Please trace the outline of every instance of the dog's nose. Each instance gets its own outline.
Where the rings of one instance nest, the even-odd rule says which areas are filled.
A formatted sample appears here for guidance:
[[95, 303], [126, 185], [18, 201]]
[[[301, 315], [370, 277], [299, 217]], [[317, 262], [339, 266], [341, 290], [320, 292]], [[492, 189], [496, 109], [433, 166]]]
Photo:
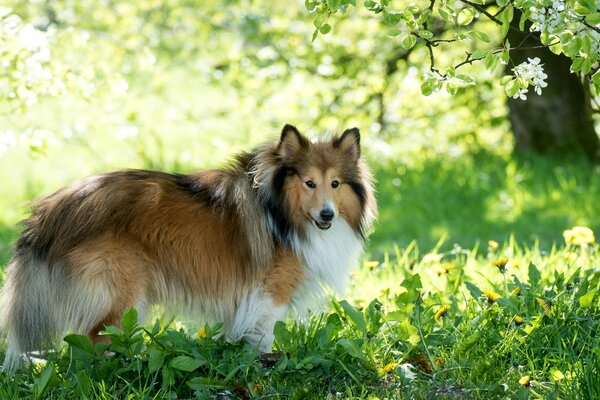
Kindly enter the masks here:
[[334, 211], [328, 208], [321, 210], [320, 215], [321, 220], [327, 222], [331, 221], [333, 218], [335, 214]]

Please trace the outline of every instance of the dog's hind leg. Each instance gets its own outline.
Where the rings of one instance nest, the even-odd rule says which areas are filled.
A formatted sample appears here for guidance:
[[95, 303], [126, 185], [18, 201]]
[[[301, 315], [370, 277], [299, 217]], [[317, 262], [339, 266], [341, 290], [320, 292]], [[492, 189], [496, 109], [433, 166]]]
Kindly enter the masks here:
[[139, 315], [138, 320], [142, 318], [145, 307], [147, 271], [148, 261], [143, 252], [137, 250], [135, 245], [112, 240], [98, 241], [78, 249], [69, 255], [69, 260], [76, 282], [75, 302], [70, 302], [65, 298], [71, 308], [69, 319], [74, 322], [76, 331], [87, 334], [92, 342], [107, 342], [99, 333], [108, 325], [120, 326], [121, 317], [126, 308], [137, 307]]

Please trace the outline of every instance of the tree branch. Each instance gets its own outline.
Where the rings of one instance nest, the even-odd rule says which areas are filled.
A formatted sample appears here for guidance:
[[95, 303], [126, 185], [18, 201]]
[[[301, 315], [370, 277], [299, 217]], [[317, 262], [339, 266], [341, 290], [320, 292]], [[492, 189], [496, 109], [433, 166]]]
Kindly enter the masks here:
[[502, 25], [503, 23], [493, 15], [486, 10], [485, 8], [478, 4], [472, 2], [468, 0], [459, 0], [462, 2], [474, 8], [483, 14], [487, 17], [492, 21], [499, 25]]

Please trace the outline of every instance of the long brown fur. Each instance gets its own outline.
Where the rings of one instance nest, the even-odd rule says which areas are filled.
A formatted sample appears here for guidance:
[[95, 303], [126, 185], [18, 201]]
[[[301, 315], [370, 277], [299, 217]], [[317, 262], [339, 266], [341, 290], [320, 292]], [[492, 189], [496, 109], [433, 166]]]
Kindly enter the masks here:
[[[105, 325], [116, 325], [126, 308], [135, 306], [143, 312], [150, 305], [159, 304], [175, 312], [191, 314], [201, 313], [208, 318], [224, 322], [224, 333], [233, 340], [245, 338], [267, 352], [272, 342], [272, 325], [308, 281], [320, 273], [310, 266], [311, 247], [306, 242], [309, 238], [328, 234], [315, 228], [321, 208], [326, 200], [357, 237], [363, 238], [376, 213], [370, 174], [360, 155], [360, 137], [357, 129], [349, 130], [327, 142], [311, 143], [292, 126], [286, 125], [279, 141], [238, 156], [230, 166], [189, 175], [133, 170], [97, 175], [62, 189], [36, 203], [32, 214], [23, 224], [23, 233], [16, 243], [14, 256], [7, 270], [7, 280], [2, 290], [3, 324], [8, 333], [9, 345], [5, 366], [11, 370], [19, 365], [21, 354], [45, 346], [67, 331], [83, 332], [95, 341]], [[319, 190], [306, 190], [306, 179], [315, 181]], [[339, 188], [331, 188], [333, 179], [341, 182]]]

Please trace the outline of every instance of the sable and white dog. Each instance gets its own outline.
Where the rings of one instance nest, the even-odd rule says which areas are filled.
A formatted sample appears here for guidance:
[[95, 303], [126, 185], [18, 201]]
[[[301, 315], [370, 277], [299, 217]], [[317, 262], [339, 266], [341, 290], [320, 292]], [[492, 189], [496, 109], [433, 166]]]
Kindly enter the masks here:
[[118, 325], [125, 308], [136, 307], [142, 315], [149, 305], [160, 304], [168, 311], [224, 322], [223, 332], [230, 341], [245, 339], [265, 351], [271, 351], [274, 323], [283, 316], [288, 306], [299, 307], [323, 294], [322, 285], [343, 291], [350, 268], [359, 256], [365, 236], [376, 215], [371, 175], [361, 156], [359, 129], [349, 129], [328, 141], [311, 143], [292, 126], [286, 124], [278, 141], [241, 154], [227, 167], [186, 175], [136, 170], [109, 173], [92, 177], [62, 189], [36, 203], [31, 216], [23, 222], [24, 230], [15, 247], [15, 254], [7, 269], [7, 278], [2, 291], [2, 324], [8, 335], [8, 352], [3, 366], [10, 370], [17, 368], [24, 353], [50, 345], [67, 332], [86, 333], [94, 342], [105, 325]]

